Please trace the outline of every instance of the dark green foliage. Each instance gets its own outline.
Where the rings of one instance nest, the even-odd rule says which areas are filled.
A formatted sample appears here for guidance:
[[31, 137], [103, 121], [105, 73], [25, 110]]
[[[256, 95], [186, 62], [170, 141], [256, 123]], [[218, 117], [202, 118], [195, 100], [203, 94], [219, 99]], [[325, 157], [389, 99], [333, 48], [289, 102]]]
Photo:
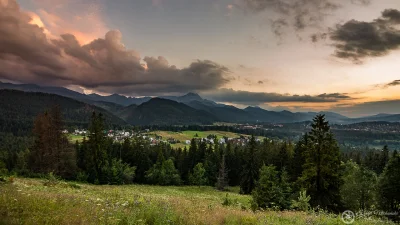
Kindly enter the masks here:
[[204, 168], [202, 163], [198, 163], [194, 168], [192, 173], [189, 176], [189, 183], [192, 185], [198, 185], [196, 186], [206, 185], [207, 183], [207, 179], [205, 176], [205, 172], [206, 172]]
[[400, 209], [400, 190], [399, 192], [400, 186], [400, 155], [397, 155], [391, 158], [380, 178], [378, 183], [379, 201], [381, 208], [386, 210], [397, 211], [397, 213]]
[[280, 173], [277, 171], [275, 166], [267, 166], [263, 165], [260, 170], [260, 179], [257, 181], [256, 186], [252, 194], [253, 200], [256, 205], [260, 208], [267, 209], [265, 208], [280, 209], [288, 209], [290, 206], [290, 198], [291, 190], [286, 171]]
[[304, 157], [304, 153], [308, 144], [308, 134], [306, 133], [299, 141], [296, 145], [294, 149], [294, 155], [292, 159], [291, 158], [291, 163], [288, 169], [291, 175], [291, 181], [294, 182], [298, 180], [298, 179], [301, 175], [303, 171], [303, 166], [305, 161]]
[[22, 136], [30, 134], [33, 128], [33, 122], [35, 117], [53, 105], [58, 105], [62, 110], [62, 116], [67, 127], [77, 126], [86, 128], [89, 122], [92, 112], [95, 111], [102, 113], [105, 117], [108, 126], [114, 125], [121, 126], [126, 124], [123, 120], [100, 108], [95, 106], [65, 97], [52, 94], [48, 94], [31, 92], [24, 92], [13, 90], [0, 90], [0, 132], [12, 133], [17, 136]]
[[181, 180], [178, 171], [175, 167], [174, 163], [172, 159], [164, 160], [164, 156], [160, 151], [156, 164], [146, 172], [146, 178], [148, 182], [152, 184], [165, 185], [177, 185], [181, 184]]
[[242, 172], [241, 176], [240, 191], [243, 194], [249, 194], [252, 192], [256, 185], [256, 181], [258, 180], [259, 168], [259, 163], [257, 159], [257, 144], [254, 136], [252, 136], [243, 157], [244, 163]]
[[226, 168], [225, 159], [225, 153], [222, 157], [220, 165], [220, 169], [219, 170], [217, 179], [216, 186], [217, 189], [222, 191], [225, 190], [225, 189], [228, 184], [228, 169]]
[[216, 121], [216, 118], [211, 114], [207, 112], [200, 110], [195, 109], [184, 104], [169, 100], [165, 99], [158, 98], [154, 98], [138, 106], [129, 106], [117, 114], [122, 118], [129, 123], [133, 125], [151, 125], [155, 124], [160, 125], [171, 125], [194, 124], [209, 124]]
[[312, 199], [311, 198], [308, 194], [307, 196], [307, 192], [304, 190], [299, 192], [299, 196], [296, 200], [292, 200], [291, 207], [293, 209], [305, 212], [309, 211], [310, 207], [310, 203], [308, 202]]
[[10, 133], [0, 133], [0, 167], [1, 173], [10, 173], [15, 172], [22, 175], [27, 175], [29, 171], [27, 164], [29, 152], [29, 148], [33, 143], [33, 137], [22, 137], [16, 136]]
[[92, 183], [96, 181], [100, 184], [108, 184], [107, 169], [109, 161], [106, 148], [107, 140], [104, 133], [104, 119], [102, 114], [93, 113], [92, 116], [88, 132], [89, 132], [88, 137], [87, 146], [83, 146], [86, 151], [84, 158], [86, 170], [89, 176], [88, 181]]
[[219, 167], [219, 159], [218, 155], [213, 149], [211, 145], [209, 145], [207, 149], [206, 154], [204, 165], [206, 171], [206, 175], [208, 182], [209, 185], [212, 186], [216, 184], [218, 175]]
[[63, 123], [60, 106], [54, 106], [49, 113], [40, 114], [35, 121], [33, 133], [35, 138], [34, 145], [32, 146], [29, 154], [28, 165], [32, 172], [43, 174], [53, 173], [64, 178], [70, 179], [75, 177], [75, 156], [74, 151], [65, 134], [62, 133], [63, 127]]
[[319, 115], [314, 118], [311, 131], [308, 135], [307, 145], [304, 154], [305, 163], [303, 166], [303, 171], [300, 179], [303, 186], [311, 196], [311, 205], [314, 207], [320, 206], [320, 207], [332, 210], [337, 210], [340, 206], [340, 200], [339, 189], [342, 182], [339, 171], [340, 167], [340, 154], [338, 145], [331, 132], [329, 124], [325, 119], [324, 115]]
[[355, 211], [362, 210], [371, 210], [374, 205], [375, 207], [376, 197], [377, 177], [376, 173], [363, 167], [358, 165], [355, 162], [349, 161], [344, 164], [344, 168], [343, 177], [344, 182], [340, 190], [341, 195], [343, 204], [345, 207], [347, 209]]
[[135, 177], [135, 172], [136, 168], [135, 167], [131, 167], [127, 164], [118, 159], [113, 158], [110, 165], [105, 167], [104, 170], [106, 171], [107, 175], [108, 184], [129, 184], [133, 183], [134, 175]]

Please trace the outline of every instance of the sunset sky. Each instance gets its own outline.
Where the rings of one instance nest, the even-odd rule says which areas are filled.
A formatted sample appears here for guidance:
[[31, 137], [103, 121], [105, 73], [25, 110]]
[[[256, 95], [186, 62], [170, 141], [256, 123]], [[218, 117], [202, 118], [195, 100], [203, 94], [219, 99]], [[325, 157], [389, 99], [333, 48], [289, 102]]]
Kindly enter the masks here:
[[241, 107], [256, 105], [269, 110], [314, 111], [329, 110], [349, 116], [361, 116], [382, 113], [400, 113], [400, 0], [112, 0], [0, 0], [0, 81], [60, 86], [87, 93], [111, 94], [116, 93], [128, 96], [147, 96], [176, 95], [195, 92], [208, 99]]

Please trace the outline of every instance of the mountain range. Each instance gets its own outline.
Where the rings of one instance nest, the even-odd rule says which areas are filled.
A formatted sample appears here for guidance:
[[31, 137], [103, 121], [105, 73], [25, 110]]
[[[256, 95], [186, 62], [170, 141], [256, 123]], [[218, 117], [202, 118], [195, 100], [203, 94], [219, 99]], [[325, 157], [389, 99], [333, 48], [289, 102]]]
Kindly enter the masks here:
[[290, 123], [306, 121], [310, 121], [316, 114], [325, 114], [327, 119], [330, 123], [343, 124], [377, 121], [400, 122], [400, 114], [380, 114], [372, 116], [356, 118], [349, 118], [340, 114], [332, 112], [308, 112], [272, 111], [266, 110], [259, 107], [250, 106], [244, 109], [241, 109], [230, 105], [220, 104], [210, 100], [204, 99], [196, 93], [191, 93], [181, 96], [137, 97], [128, 97], [116, 94], [105, 96], [94, 94], [84, 94], [62, 87], [44, 86], [40, 86], [33, 84], [16, 84], [0, 82], [0, 89], [10, 89], [28, 92], [39, 92], [67, 97], [107, 111], [120, 118], [131, 125], [173, 125], [196, 124], [210, 124], [214, 122], [247, 123], [263, 122], [272, 123]]

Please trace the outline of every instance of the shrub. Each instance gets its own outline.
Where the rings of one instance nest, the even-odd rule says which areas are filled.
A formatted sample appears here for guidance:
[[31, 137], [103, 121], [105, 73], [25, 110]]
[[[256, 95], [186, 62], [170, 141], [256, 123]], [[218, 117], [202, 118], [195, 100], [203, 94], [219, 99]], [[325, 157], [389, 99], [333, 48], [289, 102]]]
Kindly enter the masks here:
[[76, 180], [79, 182], [87, 182], [88, 178], [88, 174], [84, 172], [78, 172], [76, 176]]
[[50, 172], [47, 176], [45, 181], [43, 183], [44, 186], [54, 186], [58, 184], [59, 183], [59, 179], [52, 173], [54, 172]]
[[291, 208], [306, 212], [310, 209], [310, 205], [309, 202], [311, 199], [311, 197], [307, 195], [306, 190], [299, 192], [299, 196], [297, 200], [292, 200]]

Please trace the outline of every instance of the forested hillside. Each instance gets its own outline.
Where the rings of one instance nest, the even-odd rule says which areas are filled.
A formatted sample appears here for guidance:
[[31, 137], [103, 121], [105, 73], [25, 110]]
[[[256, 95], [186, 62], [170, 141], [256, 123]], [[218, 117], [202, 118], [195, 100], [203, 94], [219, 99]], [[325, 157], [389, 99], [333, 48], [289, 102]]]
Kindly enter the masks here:
[[210, 124], [217, 121], [217, 118], [213, 115], [205, 111], [192, 108], [182, 103], [180, 103], [170, 100], [158, 98], [154, 98], [138, 106], [133, 105], [125, 108], [118, 114], [124, 120], [133, 125], [174, 125], [197, 124]]
[[106, 124], [110, 126], [119, 126], [127, 124], [123, 120], [117, 117], [103, 109], [95, 106], [65, 97], [52, 94], [39, 93], [35, 92], [25, 92], [14, 90], [0, 90], [0, 132], [10, 132], [16, 135], [25, 135], [31, 132], [33, 120], [38, 114], [44, 112], [54, 105], [59, 105], [62, 110], [66, 125], [68, 126], [87, 127], [91, 114], [95, 111], [103, 114], [106, 119]]

